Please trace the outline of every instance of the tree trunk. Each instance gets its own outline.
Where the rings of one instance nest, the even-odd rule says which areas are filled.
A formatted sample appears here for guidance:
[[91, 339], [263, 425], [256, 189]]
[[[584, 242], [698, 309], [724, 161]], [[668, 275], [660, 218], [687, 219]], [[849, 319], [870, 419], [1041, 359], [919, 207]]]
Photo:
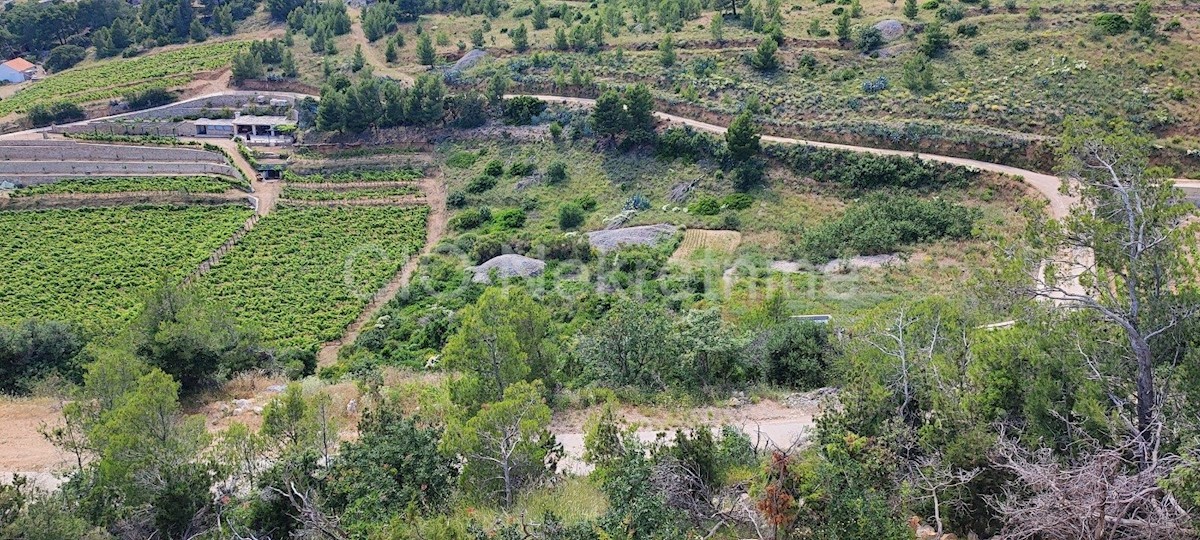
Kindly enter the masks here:
[[1138, 439], [1142, 445], [1139, 454], [1140, 467], [1144, 469], [1148, 465], [1153, 446], [1152, 436], [1153, 412], [1155, 397], [1153, 370], [1153, 360], [1150, 347], [1141, 335], [1135, 333], [1130, 335], [1129, 339], [1137, 365], [1136, 387], [1137, 391], [1137, 403], [1136, 407], [1137, 419]]

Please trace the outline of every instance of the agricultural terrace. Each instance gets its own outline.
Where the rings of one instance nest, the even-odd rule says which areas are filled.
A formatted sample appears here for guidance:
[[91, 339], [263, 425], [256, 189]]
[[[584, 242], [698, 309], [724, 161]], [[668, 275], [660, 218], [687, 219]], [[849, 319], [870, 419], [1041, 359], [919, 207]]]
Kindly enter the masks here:
[[369, 182], [409, 182], [417, 180], [424, 175], [421, 171], [408, 167], [390, 170], [364, 170], [314, 173], [310, 174], [298, 174], [289, 170], [285, 171], [283, 179], [289, 183], [305, 184], [312, 183], [346, 183]]
[[340, 189], [309, 189], [293, 186], [285, 186], [282, 193], [283, 199], [306, 201], [334, 201], [378, 199], [412, 196], [417, 194], [421, 191], [414, 185], [399, 185], [397, 186], [371, 187]]
[[233, 188], [241, 187], [239, 182], [217, 177], [195, 176], [179, 177], [125, 177], [68, 179], [53, 183], [31, 186], [14, 190], [11, 195], [13, 198], [58, 194], [80, 194], [150, 192], [223, 193]]
[[171, 88], [191, 82], [193, 74], [228, 66], [235, 52], [243, 48], [246, 42], [239, 40], [207, 44], [197, 44], [136, 58], [114, 58], [54, 74], [20, 91], [8, 99], [0, 100], [0, 117], [15, 112], [24, 112], [34, 105], [65, 101], [79, 104], [108, 99], [151, 88]]
[[141, 307], [141, 296], [163, 282], [178, 282], [204, 260], [251, 216], [252, 210], [243, 206], [224, 205], [220, 206], [154, 207], [120, 207], [91, 209], [0, 212], [0, 298], [4, 299], [4, 309], [0, 311], [0, 324], [14, 324], [29, 318], [77, 322], [94, 333], [112, 330], [134, 318]]
[[[739, 2], [739, 19], [725, 10], [719, 32], [712, 27], [716, 11], [702, 3], [662, 2], [643, 9], [638, 3], [547, 4], [548, 19], [541, 28], [533, 22], [534, 1], [520, 0], [496, 16], [451, 14], [422, 16], [423, 28], [436, 28], [438, 55], [453, 55], [459, 43], [472, 43], [472, 33], [482, 31], [482, 44], [490, 50], [507, 50], [458, 77], [465, 84], [484, 84], [494, 73], [505, 73], [518, 87], [550, 93], [596, 92], [596, 85], [647, 82], [661, 100], [706, 112], [735, 113], [748, 103], [784, 130], [826, 139], [945, 150], [946, 145], [1011, 158], [1044, 135], [1057, 135], [1062, 118], [1072, 114], [1124, 118], [1158, 134], [1165, 144], [1176, 149], [1195, 148], [1200, 136], [1196, 98], [1200, 85], [1200, 57], [1194, 53], [1200, 23], [1186, 3], [1154, 3], [1152, 28], [1145, 34], [1129, 27], [1135, 2], [1109, 4], [1071, 0], [1046, 4], [1024, 0], [917, 1], [910, 17], [903, 1], [855, 0], [786, 3], [771, 0]], [[406, 38], [396, 65], [417, 63], [415, 22], [400, 27]], [[522, 25], [528, 30], [528, 53], [517, 55], [510, 31]], [[756, 61], [761, 44], [775, 35], [781, 44], [767, 56], [773, 60]], [[881, 21], [895, 21], [901, 35], [881, 34], [870, 29]], [[396, 40], [384, 38], [369, 45], [381, 52]], [[1103, 25], [1114, 16], [1123, 17], [1124, 25]]]
[[360, 312], [372, 295], [398, 271], [407, 259], [417, 253], [425, 238], [426, 207], [348, 206], [322, 208], [295, 208], [284, 206], [264, 218], [207, 274], [196, 283], [197, 289], [229, 305], [242, 321], [260, 330], [269, 345], [283, 347], [313, 347], [322, 342], [338, 338], [343, 330]]

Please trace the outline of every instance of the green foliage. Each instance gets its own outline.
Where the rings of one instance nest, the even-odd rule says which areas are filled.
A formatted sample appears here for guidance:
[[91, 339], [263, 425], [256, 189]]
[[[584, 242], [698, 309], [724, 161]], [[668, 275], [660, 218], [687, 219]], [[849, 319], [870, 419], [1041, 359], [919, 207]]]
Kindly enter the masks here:
[[183, 289], [164, 287], [154, 292], [147, 298], [144, 310], [132, 326], [134, 352], [149, 365], [159, 368], [178, 381], [183, 392], [190, 394], [236, 373], [261, 366], [257, 336], [240, 328], [226, 309]]
[[447, 367], [462, 371], [467, 375], [451, 384], [453, 400], [473, 412], [486, 403], [503, 399], [507, 388], [518, 382], [541, 378], [547, 380], [552, 377], [557, 360], [557, 351], [551, 340], [551, 328], [548, 314], [521, 288], [488, 288], [475, 304], [462, 311], [458, 330], [450, 338], [443, 351], [443, 361]]
[[944, 30], [940, 23], [935, 22], [926, 26], [923, 38], [919, 46], [919, 51], [927, 57], [932, 58], [939, 56], [943, 51], [949, 47], [951, 39], [950, 35]]
[[50, 52], [45, 64], [45, 68], [49, 71], [55, 72], [65, 70], [74, 66], [83, 60], [86, 56], [86, 50], [82, 47], [76, 45], [68, 44], [54, 47]]
[[59, 101], [48, 105], [38, 104], [32, 106], [28, 112], [28, 118], [30, 123], [35, 127], [42, 127], [54, 124], [59, 124], [77, 121], [86, 118], [84, 111], [77, 105], [64, 101]]
[[[677, 357], [669, 321], [660, 307], [647, 303], [630, 302], [621, 304], [611, 309], [607, 314], [580, 337], [576, 354], [590, 372], [594, 380], [617, 385], [631, 385], [654, 389], [664, 389], [666, 381], [672, 380], [677, 367], [674, 363]], [[627, 272], [643, 266], [631, 257], [625, 257], [622, 269]]]
[[55, 375], [73, 380], [80, 376], [77, 357], [83, 349], [85, 343], [73, 326], [62, 323], [29, 319], [14, 327], [0, 327], [0, 394], [26, 395], [37, 382], [48, 376]]
[[764, 348], [764, 364], [763, 368], [767, 381], [773, 384], [804, 390], [809, 390], [823, 386], [827, 383], [830, 366], [831, 348], [828, 329], [825, 325], [805, 321], [797, 322], [789, 321], [772, 328]]
[[760, 135], [752, 114], [748, 111], [744, 111], [732, 120], [725, 137], [731, 159], [736, 163], [746, 163], [759, 153], [761, 149], [760, 140]]
[[760, 71], [773, 71], [778, 68], [779, 62], [776, 53], [778, 46], [777, 42], [773, 39], [763, 39], [759, 44], [751, 56], [750, 60], [751, 66]]
[[823, 223], [806, 231], [802, 240], [800, 250], [810, 261], [823, 262], [838, 257], [847, 251], [857, 254], [868, 255], [891, 253], [901, 246], [943, 239], [963, 239], [971, 237], [974, 223], [980, 211], [939, 199], [927, 201], [908, 196], [875, 196], [850, 206], [840, 219]]
[[180, 206], [176, 207], [123, 207], [71, 210], [13, 211], [0, 213], [0, 263], [7, 271], [0, 283], [0, 297], [4, 298], [4, 310], [0, 311], [0, 322], [15, 325], [28, 318], [79, 323], [89, 332], [114, 331], [137, 316], [143, 297], [165, 279], [176, 283], [204, 260], [232, 234], [252, 214], [248, 208], [235, 206]]
[[665, 68], [670, 68], [675, 64], [677, 55], [672, 34], [667, 33], [660, 42], [658, 46], [658, 55], [659, 63]]
[[858, 39], [856, 45], [862, 53], [869, 53], [880, 47], [884, 44], [882, 33], [878, 28], [872, 27], [864, 27], [859, 32]]
[[278, 208], [251, 231], [208, 273], [195, 286], [202, 294], [232, 307], [239, 321], [261, 329], [263, 341], [270, 346], [312, 347], [321, 342], [336, 339], [359, 312], [370, 296], [382, 286], [419, 247], [425, 238], [426, 207], [346, 206], [323, 208]]
[[397, 404], [387, 403], [382, 408], [368, 411], [359, 423], [359, 439], [341, 444], [337, 459], [331, 468], [325, 489], [332, 509], [342, 515], [347, 528], [352, 531], [369, 530], [395, 516], [404, 514], [412, 505], [424, 513], [441, 509], [451, 494], [455, 475], [454, 462], [440, 452], [441, 431], [435, 428], [423, 427], [402, 412]]
[[417, 37], [416, 53], [420, 64], [432, 66], [436, 63], [436, 52], [434, 48], [432, 40], [427, 33], [423, 33]]
[[511, 125], [528, 125], [532, 123], [534, 118], [542, 113], [546, 108], [546, 103], [532, 96], [518, 96], [513, 98], [505, 100], [503, 108], [503, 115], [505, 122]]
[[135, 110], [155, 107], [171, 103], [177, 99], [177, 95], [173, 92], [160, 88], [151, 88], [140, 91], [133, 92], [124, 96], [127, 103], [130, 108]]
[[219, 43], [188, 46], [138, 58], [108, 60], [52, 75], [32, 86], [0, 102], [0, 114], [5, 115], [15, 112], [28, 111], [35, 105], [49, 106], [55, 102], [78, 104], [107, 99], [152, 87], [162, 88], [186, 83], [192, 74], [228, 66], [235, 52], [245, 47], [245, 42], [230, 41]]
[[1157, 21], [1151, 11], [1151, 3], [1142, 1], [1135, 6], [1131, 24], [1132, 29], [1142, 35], [1149, 36], [1154, 34]]
[[560, 228], [564, 230], [569, 230], [580, 226], [586, 218], [586, 214], [582, 207], [572, 201], [561, 206], [558, 213], [558, 223]]
[[949, 187], [965, 187], [978, 174], [964, 168], [923, 161], [915, 157], [897, 156], [882, 156], [803, 146], [779, 147], [768, 147], [771, 156], [781, 160], [799, 174], [811, 177], [819, 181], [837, 184], [856, 193], [871, 190], [891, 187], [927, 191]]
[[1120, 14], [1112, 13], [1103, 13], [1096, 16], [1093, 22], [1095, 26], [1108, 35], [1118, 35], [1124, 33], [1130, 29], [1130, 21]]
[[510, 30], [509, 35], [514, 48], [518, 52], [525, 52], [528, 48], [528, 31], [524, 23], [520, 23], [515, 29]]
[[542, 397], [543, 389], [540, 382], [530, 383], [521, 381], [504, 388], [503, 398], [485, 405], [466, 421], [451, 421], [443, 446], [467, 459], [461, 477], [464, 486], [479, 498], [492, 500], [499, 495], [505, 507], [511, 507], [520, 491], [549, 473], [545, 459], [548, 451], [554, 444], [554, 436], [547, 431], [552, 413]]
[[565, 162], [560, 160], [554, 160], [547, 167], [545, 175], [547, 182], [552, 185], [560, 184], [568, 179], [568, 168]]
[[850, 40], [851, 34], [850, 12], [843, 12], [837, 21], [835, 28], [835, 33], [840, 42], [846, 42]]
[[716, 198], [709, 196], [705, 196], [697, 199], [688, 205], [688, 212], [695, 215], [709, 216], [718, 214], [721, 210], [721, 205]]
[[188, 176], [190, 177], [123, 177], [101, 178], [90, 177], [86, 178], [70, 179], [48, 184], [42, 184], [16, 189], [11, 194], [12, 198], [17, 198], [51, 194], [113, 193], [151, 191], [198, 193], [223, 193], [236, 185], [231, 180], [212, 177]]
[[721, 204], [731, 210], [743, 210], [748, 208], [753, 204], [754, 200], [752, 196], [742, 193], [736, 193], [725, 196], [722, 200]]
[[916, 19], [919, 14], [917, 0], [904, 0], [903, 11], [904, 16], [909, 19]]

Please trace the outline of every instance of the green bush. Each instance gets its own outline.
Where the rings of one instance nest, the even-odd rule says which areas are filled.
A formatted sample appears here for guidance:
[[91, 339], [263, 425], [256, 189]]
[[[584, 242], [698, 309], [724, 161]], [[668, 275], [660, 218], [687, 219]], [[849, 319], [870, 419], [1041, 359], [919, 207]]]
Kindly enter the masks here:
[[466, 205], [467, 201], [467, 195], [461, 191], [454, 191], [449, 194], [447, 198], [447, 205], [453, 208], [460, 208]]
[[699, 198], [688, 206], [688, 210], [691, 214], [708, 216], [718, 214], [721, 210], [721, 205], [715, 198], [706, 196]]
[[846, 251], [866, 255], [891, 253], [903, 245], [927, 242], [945, 238], [964, 239], [972, 236], [974, 223], [979, 216], [979, 210], [951, 203], [941, 199], [927, 201], [908, 196], [876, 196], [850, 206], [841, 218], [823, 223], [804, 232], [800, 247], [803, 256], [817, 264], [840, 256]]
[[57, 102], [48, 106], [43, 104], [34, 105], [28, 112], [28, 116], [29, 120], [34, 127], [41, 127], [53, 124], [58, 124], [76, 121], [86, 118], [84, 111], [77, 105], [69, 102]]
[[564, 230], [568, 230], [578, 227], [584, 222], [586, 215], [584, 209], [577, 203], [572, 202], [563, 205], [559, 208], [558, 217], [559, 227]]
[[1130, 21], [1120, 14], [1112, 13], [1105, 13], [1095, 16], [1094, 25], [1108, 35], [1118, 35], [1124, 33], [1129, 30], [1131, 25]]
[[445, 161], [449, 167], [460, 169], [467, 169], [471, 168], [479, 157], [476, 153], [468, 151], [456, 151]]
[[44, 67], [51, 72], [55, 72], [64, 70], [74, 66], [83, 60], [86, 56], [86, 49], [77, 45], [68, 44], [55, 47], [51, 50]]
[[527, 218], [525, 211], [519, 208], [512, 208], [499, 211], [494, 214], [492, 218], [492, 222], [497, 228], [506, 229], [518, 229], [524, 226]]
[[964, 187], [977, 174], [962, 167], [926, 162], [914, 157], [900, 156], [883, 156], [804, 146], [780, 147], [771, 145], [768, 149], [770, 155], [789, 166], [800, 175], [811, 177], [817, 181], [835, 183], [854, 192], [858, 192], [888, 187], [898, 187], [920, 190], [930, 190], [945, 187]]
[[744, 193], [735, 193], [727, 196], [722, 199], [722, 205], [732, 210], [742, 210], [750, 207], [753, 203], [753, 197]]
[[484, 169], [484, 174], [493, 177], [501, 177], [504, 173], [504, 165], [502, 161], [497, 159], [498, 160], [492, 160], [487, 163]]
[[830, 349], [827, 326], [807, 321], [789, 321], [772, 329], [766, 343], [763, 369], [768, 383], [803, 390], [818, 388], [826, 384]]
[[481, 207], [461, 211], [451, 219], [449, 224], [453, 229], [461, 231], [476, 228], [491, 220], [491, 211], [486, 207]]
[[566, 163], [560, 160], [555, 160], [546, 168], [546, 179], [549, 184], [558, 184], [566, 180], [568, 176], [567, 166]]
[[529, 162], [519, 162], [513, 164], [508, 171], [510, 176], [517, 177], [523, 177], [528, 176], [536, 172], [536, 164]]
[[483, 193], [495, 187], [498, 182], [498, 178], [495, 176], [486, 174], [477, 176], [471, 180], [465, 188], [467, 192], [475, 194]]
[[1027, 40], [1022, 39], [1018, 39], [1013, 41], [1010, 46], [1014, 51], [1018, 52], [1022, 52], [1028, 50], [1030, 46]]
[[546, 108], [546, 103], [536, 98], [529, 96], [518, 96], [504, 102], [503, 111], [503, 117], [508, 124], [515, 125], [527, 125], [533, 123], [533, 118], [541, 114]]

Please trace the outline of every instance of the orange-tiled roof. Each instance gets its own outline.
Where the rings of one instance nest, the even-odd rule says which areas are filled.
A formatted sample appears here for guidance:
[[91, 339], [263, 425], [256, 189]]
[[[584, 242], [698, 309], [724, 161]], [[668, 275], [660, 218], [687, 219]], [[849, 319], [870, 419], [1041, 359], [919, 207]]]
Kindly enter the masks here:
[[17, 71], [24, 71], [35, 67], [33, 64], [26, 60], [18, 57], [3, 63], [3, 65]]

